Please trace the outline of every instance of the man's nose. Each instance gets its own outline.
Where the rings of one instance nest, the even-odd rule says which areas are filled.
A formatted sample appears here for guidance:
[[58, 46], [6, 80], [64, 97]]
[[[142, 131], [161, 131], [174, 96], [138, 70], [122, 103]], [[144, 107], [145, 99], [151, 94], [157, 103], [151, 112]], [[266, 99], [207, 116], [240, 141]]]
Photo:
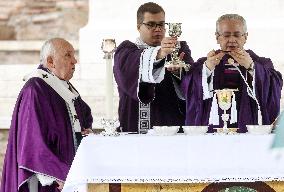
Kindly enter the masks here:
[[237, 39], [238, 38], [233, 35], [231, 35], [228, 37], [228, 41], [231, 42], [236, 42]]
[[158, 31], [162, 31], [163, 30], [161, 26], [156, 26], [154, 30], [155, 32]]
[[72, 62], [73, 64], [77, 64], [77, 61], [75, 57], [73, 57], [73, 61]]

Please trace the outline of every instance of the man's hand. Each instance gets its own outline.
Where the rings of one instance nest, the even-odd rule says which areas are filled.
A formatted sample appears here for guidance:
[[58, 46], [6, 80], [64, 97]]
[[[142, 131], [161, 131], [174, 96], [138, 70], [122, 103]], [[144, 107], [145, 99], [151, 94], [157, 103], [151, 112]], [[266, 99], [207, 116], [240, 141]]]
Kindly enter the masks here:
[[83, 131], [81, 131], [82, 136], [86, 136], [91, 133], [93, 133], [93, 130], [90, 128], [87, 128], [83, 129]]
[[215, 50], [211, 50], [213, 51], [210, 51], [207, 55], [206, 65], [208, 69], [212, 71], [213, 70], [215, 69], [216, 65], [217, 65], [221, 62], [220, 61], [225, 54], [225, 53], [221, 51], [222, 52], [216, 53]]
[[56, 182], [58, 185], [57, 190], [58, 188], [61, 192], [62, 188], [63, 190], [64, 182], [56, 180]]
[[236, 59], [236, 62], [247, 69], [251, 67], [251, 65], [253, 62], [253, 61], [249, 54], [243, 49], [239, 49], [235, 51], [232, 51], [228, 54], [231, 55], [234, 59], [235, 61]]
[[174, 50], [177, 42], [177, 38], [175, 37], [164, 37], [161, 42], [161, 46], [160, 50], [159, 50], [156, 58], [157, 60], [165, 58], [168, 54], [171, 54]]

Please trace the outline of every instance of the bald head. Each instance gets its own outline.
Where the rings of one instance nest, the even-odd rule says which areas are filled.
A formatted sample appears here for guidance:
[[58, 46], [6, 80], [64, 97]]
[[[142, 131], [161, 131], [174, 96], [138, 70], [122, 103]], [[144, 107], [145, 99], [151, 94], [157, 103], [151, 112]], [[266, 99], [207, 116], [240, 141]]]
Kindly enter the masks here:
[[61, 38], [54, 38], [47, 40], [43, 45], [40, 52], [40, 63], [43, 64], [44, 67], [47, 67], [47, 60], [48, 56], [54, 56], [56, 49], [58, 49], [58, 45], [63, 42], [68, 42], [65, 39]]
[[40, 54], [40, 61], [43, 66], [48, 69], [59, 78], [63, 80], [70, 80], [73, 76], [73, 74], [75, 70], [75, 65], [77, 61], [74, 56], [75, 52], [73, 47], [69, 42], [64, 39], [60, 38], [53, 38], [48, 40], [47, 40], [42, 47]]

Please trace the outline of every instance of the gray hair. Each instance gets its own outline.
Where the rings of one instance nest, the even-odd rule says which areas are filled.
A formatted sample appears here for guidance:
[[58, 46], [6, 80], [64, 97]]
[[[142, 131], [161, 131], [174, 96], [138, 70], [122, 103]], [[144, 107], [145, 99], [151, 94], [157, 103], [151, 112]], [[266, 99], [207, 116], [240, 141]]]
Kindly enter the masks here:
[[220, 32], [219, 31], [219, 25], [221, 21], [226, 20], [237, 20], [241, 21], [242, 25], [243, 25], [243, 29], [245, 33], [247, 32], [247, 28], [246, 21], [243, 17], [237, 14], [224, 14], [226, 15], [222, 15], [221, 18], [220, 16], [216, 22], [216, 33]]
[[46, 65], [48, 56], [53, 56], [55, 54], [56, 48], [55, 43], [59, 41], [66, 41], [62, 38], [52, 38], [48, 40], [43, 44], [43, 45], [40, 52], [40, 64], [43, 64], [43, 66], [47, 67]]

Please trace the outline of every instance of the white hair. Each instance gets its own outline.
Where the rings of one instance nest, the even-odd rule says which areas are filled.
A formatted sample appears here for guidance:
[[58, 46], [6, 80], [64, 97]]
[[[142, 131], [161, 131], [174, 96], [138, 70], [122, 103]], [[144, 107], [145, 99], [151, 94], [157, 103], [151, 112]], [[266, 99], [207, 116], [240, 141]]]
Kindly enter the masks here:
[[55, 50], [52, 40], [47, 40], [43, 45], [40, 52], [40, 63], [44, 65], [46, 68], [47, 58], [48, 56], [53, 55], [54, 55], [55, 51]]
[[47, 61], [48, 56], [52, 56], [54, 55], [56, 50], [55, 43], [59, 41], [67, 41], [62, 38], [54, 38], [47, 40], [43, 45], [40, 52], [40, 64], [41, 64], [46, 67]]
[[220, 16], [216, 22], [216, 33], [219, 33], [219, 25], [221, 21], [226, 20], [238, 20], [242, 23], [244, 32], [246, 33], [247, 32], [247, 28], [246, 21], [243, 17], [237, 14], [224, 14], [226, 15], [222, 15], [221, 18]]

